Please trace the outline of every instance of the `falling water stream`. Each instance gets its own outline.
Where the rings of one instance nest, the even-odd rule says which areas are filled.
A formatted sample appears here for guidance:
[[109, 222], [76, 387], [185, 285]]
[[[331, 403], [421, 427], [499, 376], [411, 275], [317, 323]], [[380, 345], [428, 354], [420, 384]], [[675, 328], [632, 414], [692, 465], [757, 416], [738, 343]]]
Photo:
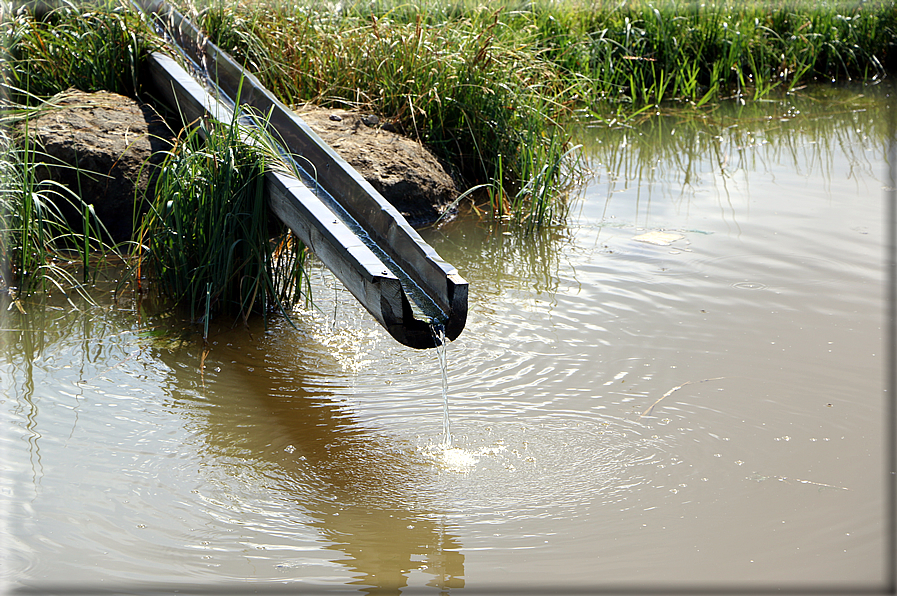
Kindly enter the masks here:
[[412, 350], [394, 342], [326, 269], [311, 262], [314, 305], [297, 309], [293, 318], [210, 325], [208, 355], [195, 330], [128, 296], [75, 310], [62, 301], [2, 313], [0, 370], [0, 583], [31, 593], [257, 592], [437, 594], [747, 591], [875, 591], [890, 573], [886, 494], [885, 345], [882, 205], [889, 89], [831, 89], [782, 99], [651, 117], [640, 122], [584, 125], [580, 133], [591, 176], [573, 201], [567, 222], [527, 236], [506, 225], [464, 215], [423, 235], [470, 282], [468, 325], [448, 350]]
[[447, 343], [444, 326], [440, 325], [432, 325], [433, 332], [437, 339], [437, 346], [435, 349], [438, 360], [442, 383], [443, 415], [443, 436], [442, 447], [449, 450], [452, 446], [452, 441], [449, 408], [448, 381], [448, 372]]

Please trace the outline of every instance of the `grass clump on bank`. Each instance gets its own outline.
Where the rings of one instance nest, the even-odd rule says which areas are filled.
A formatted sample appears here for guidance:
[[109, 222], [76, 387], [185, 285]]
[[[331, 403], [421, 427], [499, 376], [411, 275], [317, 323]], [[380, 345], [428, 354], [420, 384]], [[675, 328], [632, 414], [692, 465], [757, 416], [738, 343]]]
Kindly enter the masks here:
[[396, 19], [390, 12], [332, 12], [323, 5], [254, 4], [245, 8], [222, 3], [193, 13], [214, 41], [259, 74], [264, 84], [287, 103], [351, 107], [376, 113], [404, 134], [418, 139], [452, 164], [467, 186], [491, 184], [489, 212], [496, 216], [514, 215], [530, 228], [561, 219], [565, 213], [559, 190], [571, 179], [570, 138], [562, 124], [571, 114], [567, 85], [553, 64], [534, 58], [529, 46], [508, 30], [503, 10], [480, 7], [452, 20], [430, 19], [425, 10]]
[[875, 81], [897, 68], [897, 4], [891, 0], [813, 2], [792, 0], [726, 0], [699, 2], [688, 0], [612, 2], [601, 1], [587, 5], [571, 1], [558, 10], [552, 5], [536, 4], [534, 19], [539, 29], [540, 46], [546, 50], [548, 59], [586, 83], [582, 91], [592, 105], [602, 101], [625, 102], [636, 108], [666, 100], [685, 100], [699, 105], [729, 97], [760, 99], [776, 89], [791, 91], [795, 86], [817, 82]]
[[306, 251], [301, 242], [279, 222], [270, 216], [263, 191], [265, 170], [271, 155], [261, 148], [244, 143], [240, 138], [242, 130], [238, 125], [205, 121], [182, 137], [163, 163], [152, 208], [142, 224], [139, 238], [141, 274], [148, 274], [161, 292], [176, 303], [189, 309], [191, 320], [204, 323], [207, 332], [210, 317], [220, 313], [230, 313], [245, 318], [254, 312], [265, 314], [274, 309], [284, 314], [302, 297]]
[[[47, 293], [52, 286], [64, 291], [77, 287], [87, 298], [97, 267], [107, 254], [117, 254], [124, 265], [125, 280], [141, 286], [148, 281], [160, 294], [189, 310], [192, 320], [207, 324], [213, 314], [232, 313], [242, 317], [278, 309], [284, 312], [301, 298], [305, 249], [298, 240], [271, 221], [261, 192], [267, 159], [262, 150], [248, 147], [239, 138], [237, 126], [209, 123], [184, 135], [168, 156], [156, 185], [153, 211], [141, 224], [139, 238], [116, 248], [100, 243], [102, 227], [86, 197], [82, 198], [60, 184], [37, 178], [44, 156], [27, 145], [27, 130], [15, 139], [3, 134], [0, 155], [0, 264], [3, 293], [22, 305], [20, 298]], [[39, 17], [24, 10], [4, 14], [4, 63], [0, 123], [10, 125], [28, 119], [53, 103], [51, 96], [71, 87], [86, 91], [110, 91], [134, 97], [141, 91], [138, 76], [144, 56], [156, 43], [152, 34], [126, 1], [100, 0], [93, 2], [67, 2]], [[84, 215], [83, 233], [74, 231], [61, 212], [70, 205]], [[84, 279], [74, 277], [80, 265]]]
[[[34, 295], [45, 296], [56, 290], [68, 298], [68, 292], [73, 290], [90, 302], [88, 288], [102, 262], [122, 254], [101, 242], [102, 231], [91, 206], [65, 187], [50, 180], [41, 180], [36, 172], [43, 164], [39, 161], [41, 154], [27, 145], [20, 147], [6, 134], [0, 130], [0, 295], [10, 299], [23, 312], [21, 299]], [[82, 228], [76, 231], [63, 213], [63, 204], [83, 214]]]
[[73, 87], [85, 92], [108, 91], [134, 97], [139, 87], [138, 78], [141, 60], [153, 45], [153, 37], [137, 14], [127, 3], [117, 0], [66, 1], [39, 18], [23, 8], [11, 13], [7, 9], [2, 13], [4, 62], [3, 77], [12, 101], [32, 105], [47, 97]]
[[[71, 189], [37, 174], [48, 163], [56, 163], [27, 142], [28, 134], [14, 131], [16, 124], [34, 117], [52, 103], [51, 97], [73, 87], [88, 91], [109, 90], [132, 96], [136, 93], [139, 61], [147, 47], [136, 15], [115, 0], [98, 0], [94, 2], [64, 2], [39, 18], [26, 9], [4, 4], [0, 9], [0, 49], [3, 65], [0, 84], [0, 125], [3, 129], [0, 156], [0, 250], [3, 294], [10, 297], [21, 307], [21, 299], [31, 296], [44, 296], [54, 289], [66, 294], [73, 289], [89, 301], [89, 287], [103, 263], [112, 260], [119, 262], [126, 257], [120, 247], [112, 247], [103, 242], [103, 224], [97, 218], [87, 198], [80, 197]], [[80, 228], [75, 229], [63, 213], [67, 210], [83, 215]]]

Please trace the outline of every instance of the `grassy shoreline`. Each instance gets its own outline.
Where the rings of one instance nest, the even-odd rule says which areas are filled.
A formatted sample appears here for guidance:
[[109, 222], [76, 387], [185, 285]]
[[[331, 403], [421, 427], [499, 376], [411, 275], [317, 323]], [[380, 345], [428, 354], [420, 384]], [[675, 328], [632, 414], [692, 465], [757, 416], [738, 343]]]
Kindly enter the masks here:
[[[517, 222], [522, 233], [565, 220], [568, 193], [582, 172], [573, 128], [567, 124], [584, 114], [605, 122], [631, 121], [649, 114], [704, 108], [731, 97], [742, 102], [783, 95], [810, 83], [876, 82], [897, 70], [897, 0], [802, 2], [789, 0], [651, 1], [565, 0], [506, 1], [485, 6], [471, 0], [400, 2], [313, 3], [308, 0], [270, 0], [240, 4], [214, 0], [175, 3], [209, 33], [211, 39], [247, 65], [283, 102], [361, 108], [425, 144], [452, 164], [463, 188], [480, 187], [475, 210], [488, 217]], [[2, 120], [7, 123], [24, 104], [34, 105], [73, 85], [85, 91], [110, 90], [134, 96], [139, 90], [138, 74], [144, 54], [158, 44], [130, 5], [120, 0], [69, 3], [39, 19], [24, 10], [2, 9], [4, 63]], [[54, 247], [48, 246], [39, 254], [21, 250], [32, 232], [43, 238], [45, 222], [30, 201], [41, 191], [17, 182], [3, 186], [2, 272], [6, 289], [22, 286], [21, 274], [52, 262]], [[4, 180], [16, 180], [14, 152], [7, 149], [2, 154]], [[28, 267], [9, 260], [12, 254], [35, 259]], [[54, 229], [53, 238], [66, 235]]]
[[485, 5], [470, 0], [402, 2], [311, 3], [304, 0], [270, 0], [237, 5], [216, 0], [203, 4], [181, 4], [181, 8], [200, 22], [213, 41], [255, 70], [266, 84], [286, 102], [362, 107], [426, 144], [454, 165], [467, 185], [491, 184], [489, 214], [513, 217], [530, 229], [565, 218], [564, 192], [576, 178], [576, 165], [570, 154], [575, 141], [563, 124], [577, 111], [623, 119], [669, 104], [699, 106], [729, 98], [758, 99], [814, 82], [877, 81], [897, 68], [897, 3], [886, 0], [822, 2], [779, 0], [726, 0], [700, 3], [693, 0], [523, 2], [511, 0]]

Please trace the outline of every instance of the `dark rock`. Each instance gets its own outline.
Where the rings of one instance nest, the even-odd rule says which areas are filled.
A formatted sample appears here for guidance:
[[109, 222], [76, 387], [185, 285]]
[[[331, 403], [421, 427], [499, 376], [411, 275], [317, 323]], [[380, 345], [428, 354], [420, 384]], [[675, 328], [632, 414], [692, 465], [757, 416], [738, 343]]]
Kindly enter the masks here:
[[311, 106], [305, 106], [296, 110], [298, 115], [329, 145], [351, 165], [407, 219], [411, 225], [418, 227], [432, 223], [439, 218], [459, 193], [446, 167], [428, 150], [418, 142], [376, 126], [380, 121], [378, 117], [344, 110], [327, 110]]
[[[173, 134], [162, 118], [148, 105], [127, 97], [108, 92], [86, 93], [76, 90], [69, 90], [54, 98], [52, 107], [27, 125], [30, 140], [43, 155], [37, 158], [48, 165], [38, 170], [38, 178], [56, 180], [70, 189], [86, 203], [93, 205], [96, 214], [108, 230], [112, 240], [117, 242], [129, 239], [134, 232], [133, 225], [145, 211], [151, 198], [147, 193], [151, 189], [164, 155], [172, 146]], [[80, 230], [81, 212], [68, 205], [60, 205], [74, 228]]]

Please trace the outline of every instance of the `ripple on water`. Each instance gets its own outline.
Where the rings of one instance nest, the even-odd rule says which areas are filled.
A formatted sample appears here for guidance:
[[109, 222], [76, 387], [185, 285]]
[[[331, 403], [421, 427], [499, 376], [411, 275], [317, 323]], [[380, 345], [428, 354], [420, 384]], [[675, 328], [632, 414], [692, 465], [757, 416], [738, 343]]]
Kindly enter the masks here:
[[427, 489], [429, 498], [479, 524], [489, 525], [503, 518], [540, 519], [546, 515], [578, 517], [586, 515], [592, 507], [599, 507], [626, 499], [650, 481], [649, 465], [665, 450], [660, 441], [644, 434], [638, 426], [628, 421], [565, 413], [549, 416], [524, 416], [518, 421], [490, 421], [485, 425], [477, 425], [472, 419], [456, 421], [465, 430], [456, 436], [456, 447], [445, 449], [421, 439], [417, 450], [431, 460], [439, 472]]
[[[438, 509], [477, 519], [488, 525], [500, 518], [541, 519], [549, 511], [574, 517], [585, 515], [590, 509], [625, 500], [651, 482], [653, 466], [670, 448], [636, 421], [611, 413], [629, 409], [625, 401], [639, 394], [638, 382], [626, 384], [631, 373], [648, 378], [647, 364], [626, 359], [613, 365], [594, 366], [595, 353], [606, 345], [598, 328], [583, 328], [579, 321], [588, 321], [595, 308], [606, 308], [609, 321], [617, 309], [601, 304], [608, 294], [591, 286], [576, 294], [554, 297], [571, 308], [557, 310], [571, 328], [561, 342], [546, 317], [552, 317], [555, 304], [526, 297], [498, 305], [507, 312], [497, 314], [495, 305], [474, 295], [466, 335], [448, 346], [449, 408], [455, 443], [448, 449], [440, 441], [441, 388], [439, 366], [435, 353], [408, 350], [389, 342], [356, 342], [360, 362], [376, 362], [376, 368], [360, 368], [351, 380], [353, 398], [364, 405], [354, 409], [365, 425], [382, 428], [395, 437], [413, 437], [414, 452], [407, 457], [420, 458], [432, 468], [436, 476], [415, 486], [415, 491]], [[609, 279], [610, 288], [626, 300], [650, 301], [630, 288], [625, 280]], [[353, 304], [340, 305], [342, 315], [354, 320]], [[367, 332], [365, 318], [361, 318], [356, 333], [362, 338]], [[495, 321], [503, 324], [500, 332], [489, 332]], [[596, 410], [610, 405], [612, 411], [602, 415]], [[638, 312], [640, 306], [625, 307], [627, 311]]]
[[748, 254], [732, 255], [696, 260], [694, 264], [697, 272], [718, 279], [725, 280], [735, 287], [750, 289], [772, 287], [791, 287], [816, 285], [839, 279], [843, 273], [855, 267], [850, 263], [833, 259], [799, 254], [775, 253], [752, 253]]

